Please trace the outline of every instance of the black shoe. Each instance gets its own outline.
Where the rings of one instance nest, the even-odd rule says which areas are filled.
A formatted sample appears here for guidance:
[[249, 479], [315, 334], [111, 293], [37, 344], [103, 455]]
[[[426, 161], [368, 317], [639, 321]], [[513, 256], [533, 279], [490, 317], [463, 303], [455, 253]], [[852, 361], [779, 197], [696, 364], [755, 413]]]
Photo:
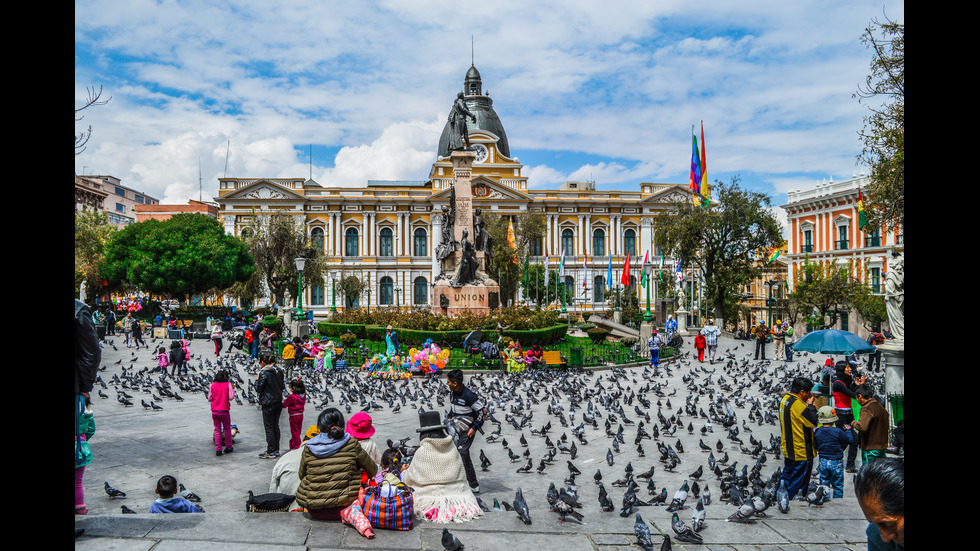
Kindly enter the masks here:
[[234, 450], [233, 447], [228, 447], [224, 449], [224, 454], [228, 454], [233, 453]]
[[218, 456], [222, 456], [222, 451], [220, 450], [216, 450], [215, 455]]

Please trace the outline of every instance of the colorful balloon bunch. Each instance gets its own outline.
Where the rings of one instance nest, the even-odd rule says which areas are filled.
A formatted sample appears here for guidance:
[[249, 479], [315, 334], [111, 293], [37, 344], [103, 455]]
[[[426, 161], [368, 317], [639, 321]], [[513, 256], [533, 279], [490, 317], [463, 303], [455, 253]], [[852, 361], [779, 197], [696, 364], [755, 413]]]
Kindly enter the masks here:
[[125, 296], [114, 299], [115, 309], [120, 311], [137, 312], [142, 309], [142, 298], [134, 296]]
[[409, 356], [411, 363], [415, 368], [433, 373], [445, 368], [448, 363], [450, 353], [450, 349], [442, 349], [429, 338], [420, 349], [414, 348], [410, 349]]

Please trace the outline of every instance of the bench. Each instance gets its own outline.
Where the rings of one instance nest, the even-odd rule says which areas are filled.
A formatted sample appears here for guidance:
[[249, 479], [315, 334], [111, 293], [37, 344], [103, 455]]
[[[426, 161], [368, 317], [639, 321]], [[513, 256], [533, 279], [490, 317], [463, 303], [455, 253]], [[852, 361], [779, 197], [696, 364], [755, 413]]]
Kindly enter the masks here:
[[545, 365], [549, 367], [558, 367], [562, 368], [567, 366], [567, 362], [563, 359], [559, 351], [544, 351], [542, 354], [542, 360]]

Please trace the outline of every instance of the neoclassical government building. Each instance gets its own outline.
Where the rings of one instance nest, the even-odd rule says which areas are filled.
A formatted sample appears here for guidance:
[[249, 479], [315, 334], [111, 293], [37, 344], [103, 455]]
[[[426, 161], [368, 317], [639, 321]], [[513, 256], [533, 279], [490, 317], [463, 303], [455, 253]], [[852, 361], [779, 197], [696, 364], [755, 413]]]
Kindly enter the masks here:
[[[438, 155], [426, 180], [412, 181], [367, 180], [361, 188], [335, 187], [302, 178], [220, 178], [216, 202], [227, 234], [243, 235], [259, 216], [279, 212], [294, 216], [310, 237], [310, 241], [324, 252], [331, 266], [326, 281], [304, 282], [303, 305], [319, 317], [330, 313], [332, 280], [354, 275], [365, 281], [370, 292], [361, 298], [359, 307], [433, 305], [432, 284], [440, 269], [434, 252], [442, 233], [442, 207], [449, 204], [454, 171], [449, 158], [449, 129], [448, 122], [438, 143]], [[464, 80], [464, 101], [477, 120], [468, 127], [469, 140], [477, 155], [472, 170], [473, 208], [501, 215], [515, 215], [529, 211], [545, 215], [547, 232], [543, 241], [532, 245], [532, 262], [543, 262], [547, 253], [552, 270], [558, 267], [561, 254], [565, 256], [565, 283], [576, 298], [568, 307], [575, 312], [602, 308], [601, 290], [606, 284], [610, 256], [617, 281], [627, 254], [631, 253], [631, 280], [640, 281], [643, 254], [647, 252], [660, 263], [654, 247], [655, 217], [677, 201], [691, 201], [687, 184], [641, 183], [638, 190], [597, 190], [593, 182], [569, 182], [556, 189], [529, 189], [523, 166], [511, 152], [506, 132], [489, 96], [483, 93], [480, 73], [471, 65]], [[340, 310], [345, 306], [338, 295], [336, 305]], [[641, 293], [640, 285], [631, 287]]]

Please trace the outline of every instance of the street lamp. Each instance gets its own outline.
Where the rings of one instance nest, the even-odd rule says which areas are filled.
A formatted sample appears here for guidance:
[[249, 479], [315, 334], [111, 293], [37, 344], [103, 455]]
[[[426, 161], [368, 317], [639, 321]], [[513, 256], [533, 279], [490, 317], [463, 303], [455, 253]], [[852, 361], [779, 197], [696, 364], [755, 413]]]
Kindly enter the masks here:
[[646, 274], [646, 311], [643, 318], [645, 322], [650, 322], [654, 319], [650, 307], [650, 288], [652, 284], [652, 263], [646, 262], [644, 265], [644, 270]]
[[330, 272], [330, 276], [332, 281], [332, 300], [331, 313], [337, 313], [336, 304], [336, 281], [338, 274], [336, 270]]
[[396, 294], [396, 310], [400, 312], [400, 295], [401, 289], [397, 288], [394, 290]]
[[779, 283], [779, 279], [775, 278], [764, 282], [769, 288], [769, 296], [767, 300], [768, 312], [768, 324], [771, 328], [772, 324], [772, 305], [773, 301], [772, 294], [773, 287]]
[[306, 259], [302, 257], [299, 257], [294, 259], [298, 275], [297, 317], [303, 316], [302, 301], [303, 294], [302, 275], [305, 265]]

